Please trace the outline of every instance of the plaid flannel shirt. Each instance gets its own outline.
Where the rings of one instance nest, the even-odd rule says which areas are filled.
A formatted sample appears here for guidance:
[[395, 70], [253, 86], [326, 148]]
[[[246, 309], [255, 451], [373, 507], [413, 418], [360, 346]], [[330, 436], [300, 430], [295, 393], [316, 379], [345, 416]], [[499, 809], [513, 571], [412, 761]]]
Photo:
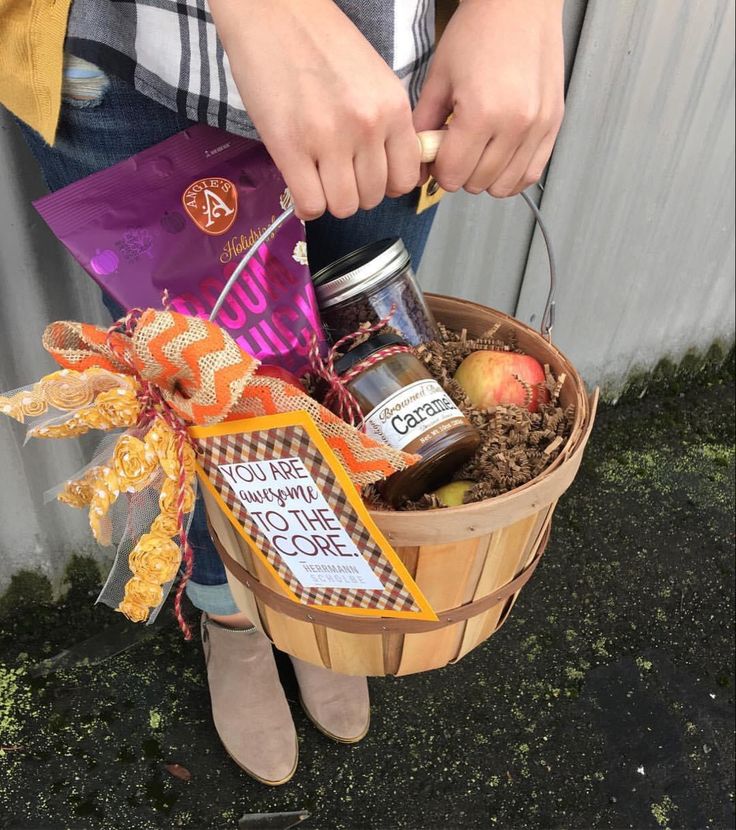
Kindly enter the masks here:
[[[251, 137], [258, 137], [234, 83], [228, 60], [217, 34], [206, 0], [74, 0], [68, 25], [66, 51], [94, 63], [106, 72], [129, 82], [140, 92], [189, 118]], [[425, 77], [434, 42], [434, 0], [335, 0], [402, 80], [414, 106]]]

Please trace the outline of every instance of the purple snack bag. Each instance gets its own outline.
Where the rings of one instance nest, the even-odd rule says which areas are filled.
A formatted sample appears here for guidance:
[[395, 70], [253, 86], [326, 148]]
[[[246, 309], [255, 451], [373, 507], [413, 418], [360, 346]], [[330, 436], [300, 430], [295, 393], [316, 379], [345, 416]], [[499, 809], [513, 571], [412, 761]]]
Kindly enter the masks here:
[[[166, 291], [171, 310], [207, 318], [227, 280], [248, 248], [290, 203], [290, 195], [281, 176], [261, 143], [203, 125], [196, 125], [132, 157], [34, 202], [36, 209], [85, 270], [125, 308], [161, 308]], [[307, 355], [313, 334], [323, 343], [324, 337], [307, 263], [304, 225], [295, 216], [261, 246], [228, 296], [216, 320], [247, 353], [268, 364], [279, 365], [300, 376], [308, 369]]]

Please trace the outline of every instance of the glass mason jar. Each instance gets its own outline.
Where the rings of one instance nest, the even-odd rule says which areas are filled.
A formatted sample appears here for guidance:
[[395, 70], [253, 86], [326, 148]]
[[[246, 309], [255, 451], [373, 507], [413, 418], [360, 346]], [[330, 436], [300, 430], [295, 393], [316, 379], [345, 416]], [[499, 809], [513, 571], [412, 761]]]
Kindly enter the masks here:
[[313, 279], [323, 325], [332, 342], [355, 332], [364, 321], [373, 324], [388, 316], [394, 305], [395, 310], [388, 324], [413, 346], [439, 338], [436, 323], [417, 283], [412, 269], [408, 252], [401, 239], [393, 238], [369, 244], [336, 261], [318, 272]]
[[400, 337], [389, 335], [377, 335], [343, 355], [336, 363], [335, 370], [355, 398], [364, 417], [362, 426], [366, 434], [396, 449], [421, 456], [421, 461], [387, 479], [381, 489], [383, 496], [395, 507], [405, 500], [414, 500], [447, 482], [455, 471], [472, 457], [481, 442], [480, 435], [411, 350], [382, 356], [381, 352], [397, 345], [407, 345]]

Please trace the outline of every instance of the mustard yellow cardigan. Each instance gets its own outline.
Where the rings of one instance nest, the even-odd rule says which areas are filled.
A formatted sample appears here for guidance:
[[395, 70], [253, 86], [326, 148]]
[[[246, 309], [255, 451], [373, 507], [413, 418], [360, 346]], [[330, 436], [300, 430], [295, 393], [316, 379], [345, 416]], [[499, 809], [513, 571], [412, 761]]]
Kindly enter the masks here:
[[63, 59], [63, 48], [69, 10], [72, 0], [0, 0], [0, 103], [40, 133], [48, 143], [53, 143], [60, 111]]

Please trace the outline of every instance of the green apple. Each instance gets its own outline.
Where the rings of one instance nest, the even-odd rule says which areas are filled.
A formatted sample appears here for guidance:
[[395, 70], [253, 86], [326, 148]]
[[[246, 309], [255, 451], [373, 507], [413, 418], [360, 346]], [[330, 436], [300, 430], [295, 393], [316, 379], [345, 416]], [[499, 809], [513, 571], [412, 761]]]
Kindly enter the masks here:
[[450, 483], [439, 488], [433, 493], [442, 505], [448, 507], [453, 507], [463, 505], [465, 494], [474, 486], [475, 482], [466, 480], [461, 480]]

